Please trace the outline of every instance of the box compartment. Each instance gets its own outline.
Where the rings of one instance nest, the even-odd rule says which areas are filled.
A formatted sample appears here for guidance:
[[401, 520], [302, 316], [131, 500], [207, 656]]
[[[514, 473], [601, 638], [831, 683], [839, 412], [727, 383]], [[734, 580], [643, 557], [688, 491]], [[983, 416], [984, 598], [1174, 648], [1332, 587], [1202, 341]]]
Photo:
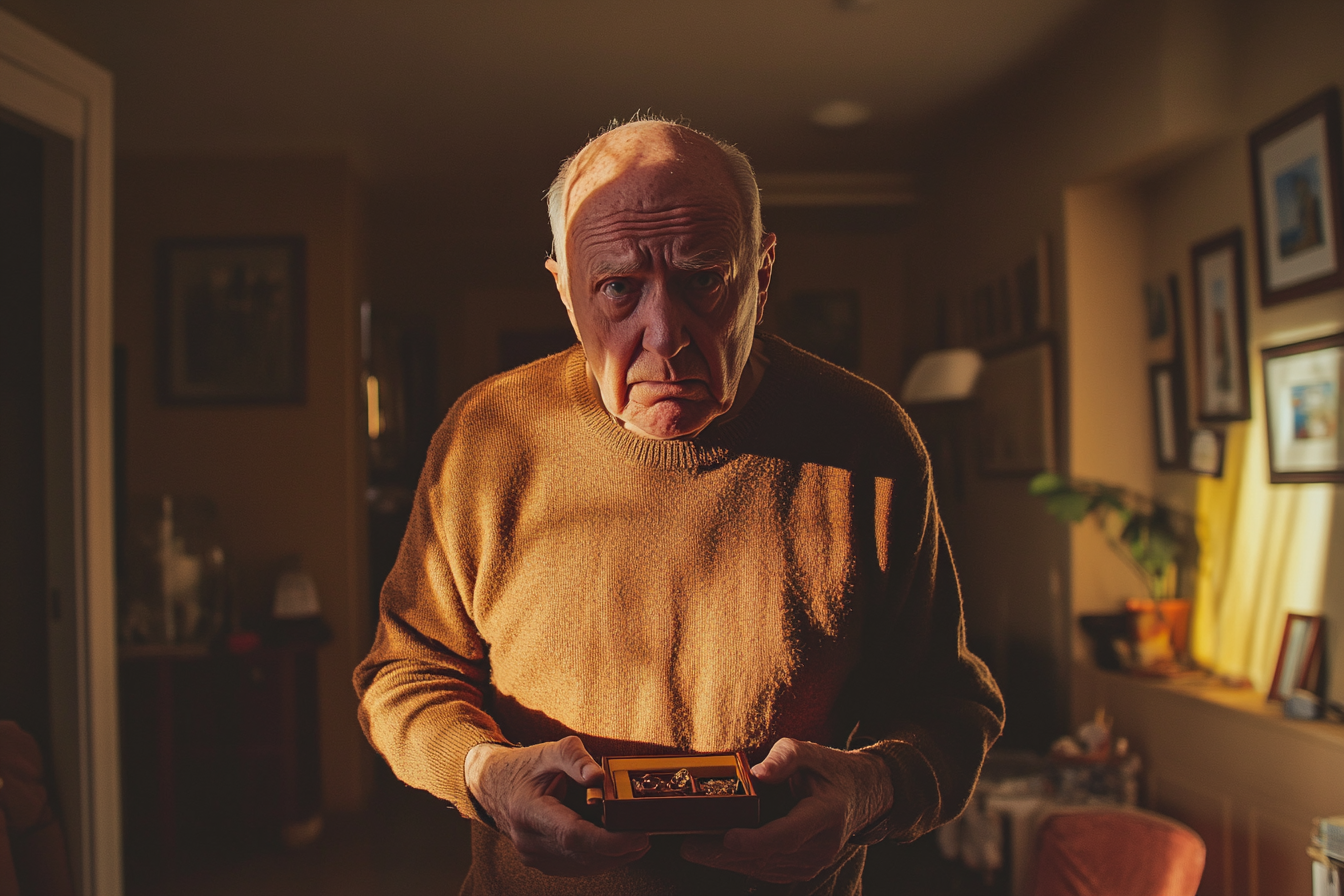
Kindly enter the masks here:
[[[603, 789], [603, 824], [608, 830], [656, 833], [718, 833], [733, 828], [758, 827], [760, 823], [760, 799], [753, 785], [745, 753], [719, 754], [670, 754], [643, 756], [604, 757], [602, 761], [605, 778]], [[684, 768], [691, 780], [689, 792], [639, 791], [639, 781], [647, 774], [666, 781]], [[736, 794], [708, 794], [699, 792], [701, 779], [736, 778]]]

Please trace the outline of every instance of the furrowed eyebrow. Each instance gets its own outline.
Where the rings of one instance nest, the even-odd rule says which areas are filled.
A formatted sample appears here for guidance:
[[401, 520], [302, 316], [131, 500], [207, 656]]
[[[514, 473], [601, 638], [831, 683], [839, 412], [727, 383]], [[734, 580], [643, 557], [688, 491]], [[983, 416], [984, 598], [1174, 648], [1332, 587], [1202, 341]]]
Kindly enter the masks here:
[[619, 276], [628, 276], [639, 272], [641, 268], [638, 262], [631, 260], [601, 260], [593, 263], [590, 273], [596, 277]]
[[684, 259], [677, 259], [672, 262], [673, 266], [681, 270], [693, 271], [715, 266], [732, 266], [734, 259], [732, 252], [720, 250], [708, 250]]

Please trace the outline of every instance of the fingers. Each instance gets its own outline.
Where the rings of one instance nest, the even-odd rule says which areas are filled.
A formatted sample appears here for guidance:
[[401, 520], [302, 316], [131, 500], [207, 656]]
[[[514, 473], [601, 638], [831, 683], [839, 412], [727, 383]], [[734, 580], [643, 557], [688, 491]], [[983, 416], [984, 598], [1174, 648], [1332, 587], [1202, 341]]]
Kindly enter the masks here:
[[834, 807], [814, 797], [808, 797], [799, 802], [787, 815], [756, 829], [732, 829], [723, 836], [724, 847], [739, 854], [757, 856], [796, 852], [828, 829], [837, 829], [843, 821], [843, 817], [838, 817]]
[[565, 853], [571, 856], [594, 854], [615, 858], [643, 852], [649, 848], [649, 837], [645, 833], [608, 831], [584, 820], [571, 810], [553, 799], [535, 801], [528, 826], [539, 835], [553, 842]]
[[584, 747], [580, 738], [573, 734], [560, 740], [545, 745], [541, 761], [547, 769], [562, 772], [571, 778], [587, 786], [595, 785], [602, 780], [603, 773], [601, 768]]
[[766, 783], [776, 783], [786, 780], [805, 766], [803, 754], [806, 745], [802, 742], [789, 738], [781, 738], [773, 746], [765, 758], [751, 769], [752, 775]]
[[809, 846], [798, 852], [765, 856], [749, 856], [728, 849], [718, 837], [687, 837], [681, 848], [681, 854], [686, 860], [711, 867], [732, 871], [772, 883], [787, 883], [812, 879], [834, 862], [836, 853], [821, 846]]

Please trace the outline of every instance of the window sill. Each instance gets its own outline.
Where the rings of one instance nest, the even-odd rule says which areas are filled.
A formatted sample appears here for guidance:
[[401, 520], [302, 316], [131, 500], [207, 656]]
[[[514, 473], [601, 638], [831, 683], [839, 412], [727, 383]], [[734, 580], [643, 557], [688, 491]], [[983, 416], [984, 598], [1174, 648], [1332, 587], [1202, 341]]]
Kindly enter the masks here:
[[1209, 706], [1237, 714], [1243, 722], [1285, 736], [1334, 747], [1344, 752], [1344, 724], [1325, 720], [1297, 720], [1284, 717], [1281, 704], [1268, 701], [1265, 693], [1249, 688], [1230, 687], [1213, 678], [1193, 677], [1178, 679], [1166, 679], [1098, 669], [1089, 663], [1076, 663], [1074, 669], [1075, 681], [1093, 682], [1106, 691], [1114, 690], [1151, 695], [1150, 699], [1162, 701], [1187, 702], [1196, 706]]

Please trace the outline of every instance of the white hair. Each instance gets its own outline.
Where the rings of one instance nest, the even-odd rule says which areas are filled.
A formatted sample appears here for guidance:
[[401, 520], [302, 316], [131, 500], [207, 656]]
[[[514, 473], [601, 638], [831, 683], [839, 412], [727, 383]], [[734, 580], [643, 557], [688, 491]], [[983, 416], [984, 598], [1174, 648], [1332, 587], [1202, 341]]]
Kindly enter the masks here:
[[565, 237], [569, 184], [575, 168], [575, 162], [595, 141], [620, 128], [635, 124], [650, 123], [665, 124], [702, 137], [714, 144], [721, 151], [731, 179], [736, 190], [744, 223], [743, 234], [742, 257], [753, 257], [753, 271], [760, 251], [763, 232], [759, 189], [751, 163], [745, 154], [736, 147], [680, 122], [653, 115], [638, 114], [625, 121], [613, 121], [597, 135], [589, 140], [580, 150], [563, 161], [558, 173], [545, 194], [553, 240], [552, 254], [559, 268], [562, 281], [567, 281]]

